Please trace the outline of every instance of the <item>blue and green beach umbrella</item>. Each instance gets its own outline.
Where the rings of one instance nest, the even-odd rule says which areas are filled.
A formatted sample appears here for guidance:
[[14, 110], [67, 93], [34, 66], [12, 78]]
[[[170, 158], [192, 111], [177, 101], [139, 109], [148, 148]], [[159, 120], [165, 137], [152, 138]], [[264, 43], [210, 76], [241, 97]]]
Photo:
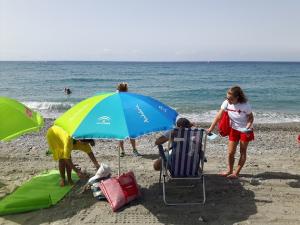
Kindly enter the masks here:
[[66, 112], [55, 121], [55, 124], [61, 127], [69, 133], [73, 138], [78, 139], [92, 138], [93, 139], [116, 139], [120, 140], [128, 138], [135, 138], [142, 135], [154, 132], [171, 129], [173, 128], [178, 114], [175, 110], [157, 100], [147, 96], [125, 92], [114, 92], [110, 93], [103, 93], [84, 100], [74, 106]]

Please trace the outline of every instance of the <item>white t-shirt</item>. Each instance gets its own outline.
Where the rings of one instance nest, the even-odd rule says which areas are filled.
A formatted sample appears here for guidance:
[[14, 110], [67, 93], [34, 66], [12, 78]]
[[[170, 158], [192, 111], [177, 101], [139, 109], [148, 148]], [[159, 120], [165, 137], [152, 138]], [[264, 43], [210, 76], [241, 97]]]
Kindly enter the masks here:
[[228, 100], [226, 100], [222, 103], [221, 108], [226, 111], [227, 111], [231, 121], [231, 127], [236, 130], [240, 130], [244, 128], [246, 128], [247, 124], [248, 115], [252, 113], [252, 110], [250, 104], [247, 102], [245, 103], [229, 104]]

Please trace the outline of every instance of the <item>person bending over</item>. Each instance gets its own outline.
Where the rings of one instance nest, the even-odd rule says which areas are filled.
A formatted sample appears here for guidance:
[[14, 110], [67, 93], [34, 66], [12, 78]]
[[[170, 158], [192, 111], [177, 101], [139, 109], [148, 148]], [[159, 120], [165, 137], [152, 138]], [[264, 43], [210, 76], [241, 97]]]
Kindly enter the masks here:
[[67, 180], [68, 184], [72, 185], [73, 181], [71, 175], [72, 170], [74, 170], [80, 179], [85, 177], [80, 168], [72, 162], [71, 153], [74, 150], [80, 150], [86, 153], [89, 157], [93, 163], [97, 170], [99, 168], [99, 164], [92, 151], [90, 147], [95, 145], [94, 140], [90, 139], [80, 140], [76, 140], [69, 136], [67, 132], [58, 126], [54, 125], [48, 129], [47, 136], [48, 144], [51, 151], [53, 155], [53, 159], [58, 162], [61, 179], [60, 186], [65, 186], [66, 182], [66, 178], [65, 173], [67, 173]]

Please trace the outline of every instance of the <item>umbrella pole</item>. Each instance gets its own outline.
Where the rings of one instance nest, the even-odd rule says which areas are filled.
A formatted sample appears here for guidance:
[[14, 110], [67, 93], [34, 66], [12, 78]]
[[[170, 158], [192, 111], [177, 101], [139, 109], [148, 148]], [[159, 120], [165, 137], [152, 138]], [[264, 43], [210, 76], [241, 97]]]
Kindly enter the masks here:
[[118, 149], [118, 176], [120, 176], [120, 150], [121, 148], [119, 144]]

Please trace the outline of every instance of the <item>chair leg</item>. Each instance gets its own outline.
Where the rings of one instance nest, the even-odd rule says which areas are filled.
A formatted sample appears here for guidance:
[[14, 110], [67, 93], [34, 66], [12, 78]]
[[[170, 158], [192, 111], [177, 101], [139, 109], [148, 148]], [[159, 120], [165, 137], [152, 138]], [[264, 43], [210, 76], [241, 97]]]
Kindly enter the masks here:
[[202, 179], [203, 189], [203, 206], [205, 204], [206, 200], [206, 196], [205, 183], [205, 177], [206, 176], [202, 175]]
[[160, 172], [159, 181], [160, 186], [161, 185], [161, 181], [162, 173], [162, 168], [160, 168]]
[[183, 202], [168, 202], [166, 198], [167, 193], [165, 192], [167, 192], [166, 187], [166, 179], [164, 174], [163, 176], [163, 183], [162, 181], [163, 187], [163, 200], [165, 204], [169, 206], [184, 205], [197, 205], [202, 204], [204, 205], [206, 201], [206, 197], [205, 184], [205, 179], [204, 175], [202, 175], [202, 179], [199, 181], [202, 181], [203, 195], [203, 201], [201, 202], [185, 202], [187, 203]]
[[162, 167], [160, 170], [159, 184], [159, 191], [160, 193], [163, 192], [162, 189]]
[[165, 181], [165, 177], [163, 174], [163, 181], [162, 185], [163, 199], [164, 202], [167, 206], [166, 197], [166, 191], [165, 188], [166, 190], [165, 184], [166, 186]]

